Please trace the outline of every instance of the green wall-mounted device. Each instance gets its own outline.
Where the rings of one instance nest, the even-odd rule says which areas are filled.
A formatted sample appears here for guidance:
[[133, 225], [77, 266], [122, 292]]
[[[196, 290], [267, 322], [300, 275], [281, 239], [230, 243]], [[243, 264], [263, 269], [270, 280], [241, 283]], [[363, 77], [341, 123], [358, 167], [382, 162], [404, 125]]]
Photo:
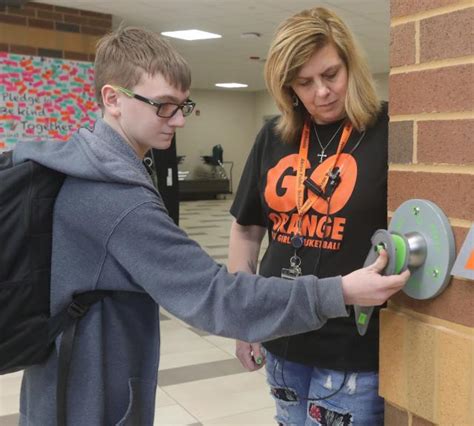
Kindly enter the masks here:
[[[448, 219], [439, 207], [430, 201], [419, 199], [413, 199], [405, 202], [395, 211], [389, 226], [388, 230], [377, 230], [371, 238], [372, 245], [363, 266], [371, 265], [376, 259], [380, 250], [386, 249], [389, 260], [382, 274], [387, 275], [399, 274], [408, 268], [412, 273], [403, 290], [408, 296], [417, 299], [428, 299], [438, 296], [449, 283], [451, 268], [454, 262], [455, 254], [454, 236]], [[355, 319], [357, 328], [360, 335], [365, 335], [374, 307], [354, 305]]]

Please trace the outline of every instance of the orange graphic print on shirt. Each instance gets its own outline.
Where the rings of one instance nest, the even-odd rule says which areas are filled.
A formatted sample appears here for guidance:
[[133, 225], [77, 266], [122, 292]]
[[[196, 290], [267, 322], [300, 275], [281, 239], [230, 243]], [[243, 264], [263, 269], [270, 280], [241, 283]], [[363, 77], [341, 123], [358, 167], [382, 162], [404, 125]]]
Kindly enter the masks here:
[[[302, 222], [301, 234], [304, 238], [304, 245], [308, 247], [321, 248], [329, 250], [340, 250], [347, 218], [334, 215], [346, 205], [352, 194], [357, 180], [357, 164], [354, 158], [349, 154], [342, 153], [337, 164], [341, 171], [341, 180], [330, 201], [329, 217], [325, 217], [329, 207], [327, 201], [319, 197], [304, 216]], [[272, 168], [267, 171], [267, 182], [264, 192], [264, 197], [270, 211], [269, 216], [272, 226], [272, 239], [284, 244], [290, 244], [291, 236], [298, 232], [298, 214], [296, 208], [296, 175], [298, 154], [292, 154], [283, 158]], [[313, 170], [309, 176], [314, 182], [320, 184], [334, 163], [334, 156], [331, 156]], [[306, 159], [306, 170], [311, 170], [311, 162]], [[305, 193], [305, 201], [308, 196], [307, 189]], [[325, 235], [322, 234], [325, 227]]]

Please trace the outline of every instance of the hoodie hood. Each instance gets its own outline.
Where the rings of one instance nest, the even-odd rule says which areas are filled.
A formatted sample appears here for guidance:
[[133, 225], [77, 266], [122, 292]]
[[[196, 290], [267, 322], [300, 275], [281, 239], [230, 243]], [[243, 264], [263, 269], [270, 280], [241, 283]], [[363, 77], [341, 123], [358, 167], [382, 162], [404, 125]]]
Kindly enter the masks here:
[[[37, 142], [19, 142], [14, 149], [13, 158], [14, 165], [29, 160], [31, 160], [52, 169], [73, 177], [95, 181], [143, 186], [153, 191], [157, 192], [147, 171], [141, 160], [134, 151], [121, 136], [104, 121], [100, 118], [95, 124], [93, 132], [83, 127], [66, 142], [51, 141]], [[124, 162], [128, 167], [124, 168]]]

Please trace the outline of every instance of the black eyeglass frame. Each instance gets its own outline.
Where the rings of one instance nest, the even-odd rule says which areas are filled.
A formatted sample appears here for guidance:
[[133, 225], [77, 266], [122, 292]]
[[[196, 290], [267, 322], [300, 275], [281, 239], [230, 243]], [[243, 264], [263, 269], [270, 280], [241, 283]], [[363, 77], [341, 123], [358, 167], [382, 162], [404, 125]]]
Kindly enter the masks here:
[[[178, 110], [181, 110], [184, 117], [189, 116], [193, 111], [196, 105], [197, 104], [190, 99], [188, 99], [180, 105], [170, 102], [157, 102], [135, 93], [128, 89], [118, 86], [112, 86], [126, 95], [148, 104], [158, 109], [157, 110], [156, 115], [162, 118], [171, 118], [176, 114]], [[161, 115], [160, 111], [164, 105], [172, 105], [176, 107], [172, 113], [168, 115]]]

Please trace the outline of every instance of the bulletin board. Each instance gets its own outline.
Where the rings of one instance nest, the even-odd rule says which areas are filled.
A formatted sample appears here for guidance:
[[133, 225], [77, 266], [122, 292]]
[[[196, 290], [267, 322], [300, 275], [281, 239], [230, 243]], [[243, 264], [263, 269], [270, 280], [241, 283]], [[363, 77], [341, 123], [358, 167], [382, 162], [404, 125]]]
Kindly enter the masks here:
[[55, 58], [47, 58], [35, 56], [29, 56], [0, 52], [0, 152], [12, 149], [18, 140], [44, 140], [48, 139], [65, 140], [80, 127], [87, 127], [92, 128], [94, 123], [100, 115], [100, 111], [94, 97], [93, 76], [93, 64], [89, 62], [74, 61]]

